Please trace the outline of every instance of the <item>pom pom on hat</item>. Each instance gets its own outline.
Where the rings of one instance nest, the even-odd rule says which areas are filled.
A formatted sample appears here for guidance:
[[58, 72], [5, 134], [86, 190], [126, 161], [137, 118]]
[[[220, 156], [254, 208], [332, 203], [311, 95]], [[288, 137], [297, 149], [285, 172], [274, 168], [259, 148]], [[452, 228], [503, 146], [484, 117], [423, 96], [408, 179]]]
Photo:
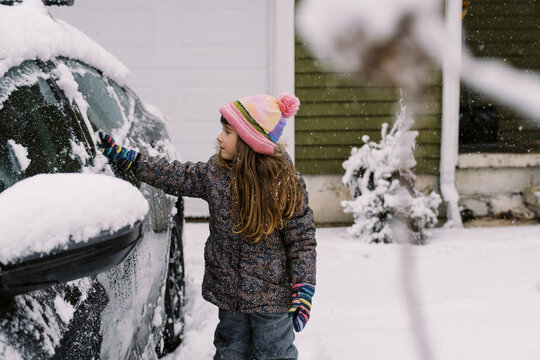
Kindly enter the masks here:
[[300, 100], [296, 96], [288, 94], [280, 94], [276, 100], [278, 104], [280, 111], [285, 118], [289, 118], [297, 113], [300, 105]]

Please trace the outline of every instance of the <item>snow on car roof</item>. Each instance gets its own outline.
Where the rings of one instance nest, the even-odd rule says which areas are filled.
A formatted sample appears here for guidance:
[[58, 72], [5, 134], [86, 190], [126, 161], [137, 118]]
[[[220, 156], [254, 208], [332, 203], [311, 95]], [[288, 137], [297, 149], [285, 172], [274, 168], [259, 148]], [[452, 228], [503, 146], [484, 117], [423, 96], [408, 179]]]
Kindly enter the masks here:
[[22, 3], [11, 6], [0, 5], [0, 78], [11, 68], [19, 64], [25, 60], [38, 58], [42, 60], [48, 60], [60, 56], [78, 59], [101, 70], [105, 74], [120, 84], [124, 84], [129, 74], [128, 68], [115, 57], [96, 42], [76, 28], [61, 20], [52, 17], [48, 10], [41, 0], [26, 0]]

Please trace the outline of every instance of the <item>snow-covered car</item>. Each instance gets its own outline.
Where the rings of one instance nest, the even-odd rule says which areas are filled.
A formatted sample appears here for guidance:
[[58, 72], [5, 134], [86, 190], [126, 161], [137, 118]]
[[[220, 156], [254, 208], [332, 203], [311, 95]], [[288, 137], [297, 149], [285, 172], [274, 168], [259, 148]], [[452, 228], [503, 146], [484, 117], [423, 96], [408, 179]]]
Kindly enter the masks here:
[[[122, 63], [92, 40], [70, 25], [51, 16], [41, 0], [10, 1], [0, 0], [0, 207], [0, 268], [0, 359], [151, 359], [173, 351], [181, 341], [183, 325], [184, 271], [182, 239], [183, 200], [169, 196], [110, 165], [96, 148], [98, 129], [112, 134], [120, 144], [155, 155], [161, 154], [171, 160], [177, 157], [167, 132], [166, 120], [155, 107], [142, 103], [139, 97], [125, 85], [129, 71]], [[130, 186], [141, 196], [149, 211], [138, 214], [139, 220], [126, 223], [126, 227], [107, 228], [105, 220], [126, 218], [137, 196], [129, 195]], [[49, 237], [70, 227], [64, 224], [67, 220], [78, 224], [64, 240], [49, 245]], [[99, 186], [99, 177], [118, 180], [127, 185], [116, 191], [107, 185]], [[90, 221], [97, 219], [101, 216], [99, 233], [82, 230]], [[107, 197], [96, 190], [101, 188], [114, 192], [117, 200], [105, 206]], [[62, 182], [75, 184], [75, 192]], [[72, 210], [72, 204], [79, 205], [79, 210]]]

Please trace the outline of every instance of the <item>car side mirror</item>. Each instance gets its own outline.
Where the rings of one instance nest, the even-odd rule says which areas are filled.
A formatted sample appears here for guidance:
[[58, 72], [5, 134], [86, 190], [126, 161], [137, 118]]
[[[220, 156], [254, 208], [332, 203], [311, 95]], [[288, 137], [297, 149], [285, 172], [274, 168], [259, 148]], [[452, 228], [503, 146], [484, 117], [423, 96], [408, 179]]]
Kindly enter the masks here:
[[111, 176], [92, 174], [42, 174], [20, 181], [0, 194], [0, 297], [12, 296], [103, 272], [121, 263], [131, 252], [143, 236], [142, 223], [148, 211], [148, 205], [144, 197], [137, 188], [125, 181]]

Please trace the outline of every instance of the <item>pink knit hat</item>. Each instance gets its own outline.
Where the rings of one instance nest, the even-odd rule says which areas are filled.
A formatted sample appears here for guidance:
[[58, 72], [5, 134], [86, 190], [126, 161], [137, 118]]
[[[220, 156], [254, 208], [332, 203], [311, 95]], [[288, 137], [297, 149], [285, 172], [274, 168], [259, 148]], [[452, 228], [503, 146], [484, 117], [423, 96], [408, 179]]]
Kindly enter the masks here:
[[300, 105], [300, 101], [295, 95], [283, 94], [275, 98], [269, 95], [255, 95], [242, 98], [236, 101], [225, 104], [220, 109], [220, 113], [235, 130], [238, 134], [255, 152], [270, 155], [274, 153], [274, 147], [281, 135], [286, 123], [286, 119], [296, 114]]

